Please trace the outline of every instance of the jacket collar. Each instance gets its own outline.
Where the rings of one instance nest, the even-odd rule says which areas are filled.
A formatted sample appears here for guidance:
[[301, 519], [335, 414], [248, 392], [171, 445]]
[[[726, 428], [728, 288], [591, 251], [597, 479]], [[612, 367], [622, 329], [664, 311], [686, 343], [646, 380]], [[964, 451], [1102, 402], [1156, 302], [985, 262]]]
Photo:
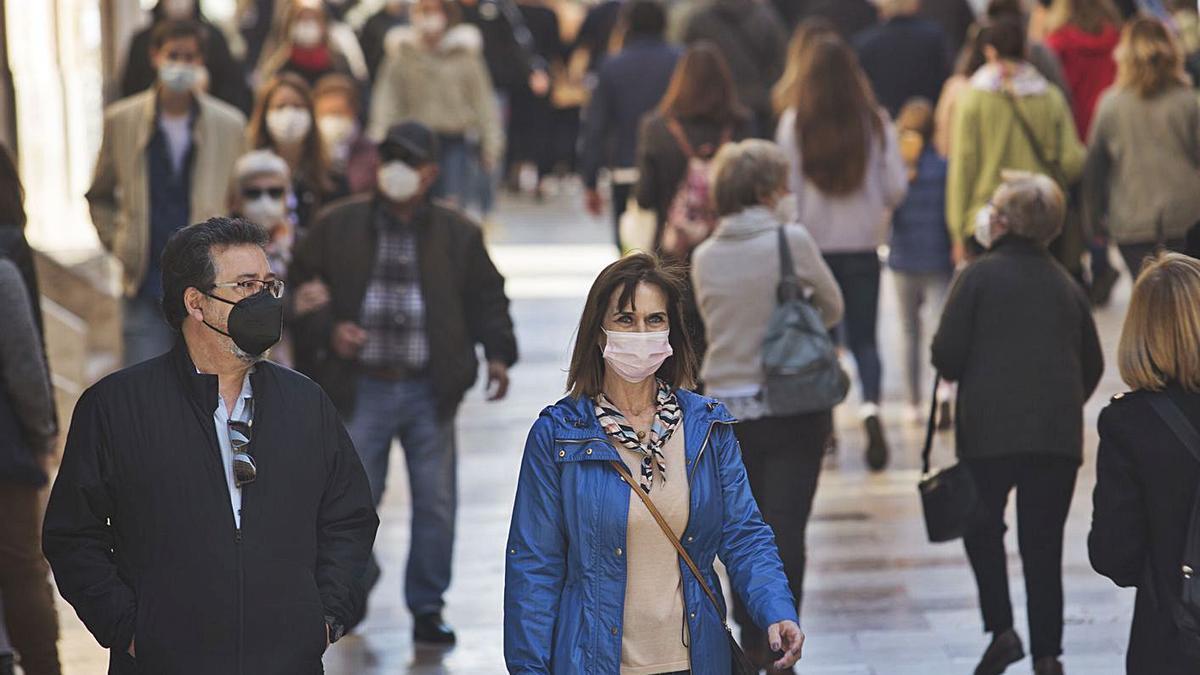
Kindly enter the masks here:
[[[182, 334], [176, 338], [174, 346], [167, 356], [188, 398], [210, 416], [216, 411], [219, 400], [219, 385], [217, 375], [198, 372]], [[252, 390], [256, 399], [260, 399], [265, 390], [262, 380], [267, 361], [263, 360], [250, 370], [249, 377]]]
[[727, 240], [746, 239], [768, 232], [773, 232], [779, 228], [781, 224], [772, 210], [764, 206], [755, 206], [725, 217], [719, 222], [714, 236], [719, 239]]
[[[155, 132], [158, 122], [158, 87], [157, 83], [141, 94], [145, 99], [141, 102], [142, 112], [142, 124], [138, 139], [137, 149], [139, 153], [144, 152]], [[202, 120], [204, 104], [203, 100], [204, 94], [195, 93], [192, 100], [190, 118], [192, 134], [192, 145], [197, 148], [202, 147]]]
[[1049, 255], [1045, 246], [1032, 239], [1009, 233], [1007, 233], [997, 240], [993, 245], [991, 249], [992, 252], [1003, 252], [1015, 254], [1036, 255]]

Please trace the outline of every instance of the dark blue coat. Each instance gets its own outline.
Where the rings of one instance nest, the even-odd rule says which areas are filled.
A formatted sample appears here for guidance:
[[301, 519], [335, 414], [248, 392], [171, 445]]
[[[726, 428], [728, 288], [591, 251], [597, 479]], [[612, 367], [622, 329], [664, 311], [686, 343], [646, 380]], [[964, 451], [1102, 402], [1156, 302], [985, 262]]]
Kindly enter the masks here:
[[896, 17], [882, 24], [868, 28], [855, 36], [853, 43], [862, 67], [872, 84], [879, 103], [894, 117], [907, 100], [914, 97], [923, 97], [935, 104], [949, 72], [945, 35], [938, 25], [929, 20], [913, 17]]
[[910, 273], [945, 273], [948, 277], [953, 269], [950, 253], [951, 245], [945, 217], [945, 189], [948, 163], [931, 147], [926, 147], [918, 161], [916, 177], [910, 184], [906, 199], [894, 212], [890, 243], [889, 267], [896, 271]]

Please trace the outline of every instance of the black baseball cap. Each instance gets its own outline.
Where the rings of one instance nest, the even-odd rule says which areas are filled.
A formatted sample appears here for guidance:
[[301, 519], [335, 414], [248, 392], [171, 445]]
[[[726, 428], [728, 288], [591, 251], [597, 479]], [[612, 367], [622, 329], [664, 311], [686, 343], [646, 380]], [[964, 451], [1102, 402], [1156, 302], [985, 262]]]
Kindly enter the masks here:
[[391, 126], [378, 146], [380, 158], [384, 161], [397, 160], [402, 161], [412, 166], [418, 166], [437, 161], [439, 152], [437, 135], [423, 124], [413, 121], [406, 121]]

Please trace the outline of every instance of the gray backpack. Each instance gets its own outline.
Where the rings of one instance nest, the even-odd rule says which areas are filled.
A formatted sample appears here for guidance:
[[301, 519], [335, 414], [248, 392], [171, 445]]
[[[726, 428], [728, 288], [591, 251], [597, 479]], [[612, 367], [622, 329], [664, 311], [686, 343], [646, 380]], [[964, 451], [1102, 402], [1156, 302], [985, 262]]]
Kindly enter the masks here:
[[772, 315], [763, 344], [763, 367], [765, 375], [765, 404], [771, 416], [786, 416], [830, 410], [845, 399], [850, 385], [849, 378], [840, 365], [835, 346], [818, 311], [807, 299], [797, 277], [785, 231], [782, 225], [778, 231], [781, 277], [777, 292], [777, 306]]

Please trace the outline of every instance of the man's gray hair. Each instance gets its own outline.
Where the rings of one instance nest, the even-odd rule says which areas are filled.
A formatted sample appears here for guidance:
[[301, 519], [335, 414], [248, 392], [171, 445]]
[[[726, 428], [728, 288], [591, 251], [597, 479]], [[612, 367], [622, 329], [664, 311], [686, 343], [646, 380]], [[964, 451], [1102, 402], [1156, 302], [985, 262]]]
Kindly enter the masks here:
[[718, 215], [723, 217], [763, 203], [763, 199], [774, 194], [785, 188], [790, 168], [787, 157], [774, 142], [756, 139], [751, 139], [736, 143], [727, 143], [716, 155], [713, 161], [711, 186], [714, 204]]
[[1061, 233], [1064, 223], [1066, 207], [1064, 194], [1058, 184], [1047, 175], [1024, 172], [1003, 172], [1003, 183], [996, 189], [992, 201], [997, 214], [1003, 218], [1007, 231], [1013, 234], [1047, 244]]

